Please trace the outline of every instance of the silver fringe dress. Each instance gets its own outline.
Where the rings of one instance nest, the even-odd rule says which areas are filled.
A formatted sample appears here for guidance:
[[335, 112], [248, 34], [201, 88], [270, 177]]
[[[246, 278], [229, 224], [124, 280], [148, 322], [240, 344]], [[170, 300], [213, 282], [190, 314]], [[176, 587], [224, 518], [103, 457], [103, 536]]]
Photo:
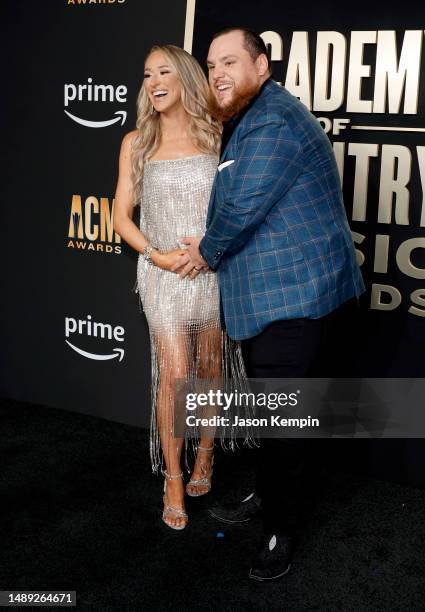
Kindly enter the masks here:
[[[163, 453], [161, 449], [161, 432], [173, 430], [176, 380], [222, 379], [228, 377], [237, 382], [245, 378], [240, 345], [227, 337], [220, 324], [218, 283], [214, 272], [200, 273], [194, 280], [182, 279], [175, 273], [161, 269], [148, 263], [140, 255], [137, 268], [137, 287], [150, 330], [152, 374], [152, 401], [150, 451], [153, 472], [157, 472], [163, 466]], [[206, 154], [186, 158], [146, 161], [144, 167], [142, 198], [140, 204], [140, 229], [150, 243], [161, 251], [166, 252], [184, 246], [178, 241], [183, 237], [204, 235], [210, 193], [217, 166], [217, 157]], [[197, 441], [191, 435], [192, 451]], [[163, 443], [170, 437], [163, 434]], [[234, 439], [227, 446], [233, 447]], [[186, 438], [186, 449], [190, 446]]]

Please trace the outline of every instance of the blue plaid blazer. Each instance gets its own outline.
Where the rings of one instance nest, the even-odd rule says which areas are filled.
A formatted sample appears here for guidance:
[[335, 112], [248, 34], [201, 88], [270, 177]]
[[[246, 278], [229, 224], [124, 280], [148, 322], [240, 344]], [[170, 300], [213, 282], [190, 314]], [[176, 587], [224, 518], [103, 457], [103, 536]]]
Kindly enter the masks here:
[[257, 98], [236, 127], [222, 155], [213, 186], [208, 211], [206, 232], [200, 244], [200, 251], [212, 270], [217, 270], [220, 290], [222, 314], [229, 336], [236, 340], [246, 339], [258, 334], [272, 321], [302, 317], [318, 318], [327, 314], [349, 299], [364, 292], [364, 287], [343, 203], [337, 166], [331, 145], [318, 121], [296, 97], [270, 79], [266, 82]]

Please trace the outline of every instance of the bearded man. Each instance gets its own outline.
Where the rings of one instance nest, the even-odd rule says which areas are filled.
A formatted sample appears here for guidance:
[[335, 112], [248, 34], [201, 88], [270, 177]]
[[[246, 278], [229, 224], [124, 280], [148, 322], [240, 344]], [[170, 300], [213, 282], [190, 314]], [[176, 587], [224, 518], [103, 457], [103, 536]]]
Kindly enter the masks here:
[[[266, 46], [259, 35], [243, 28], [231, 28], [215, 34], [207, 59], [213, 114], [224, 122], [221, 156], [210, 200], [206, 232], [203, 237], [188, 237], [184, 240], [191, 258], [181, 275], [195, 276], [205, 266], [218, 273], [223, 320], [229, 337], [241, 341], [247, 373], [250, 378], [291, 378], [312, 376], [328, 316], [363, 292], [364, 288], [343, 203], [337, 166], [330, 142], [317, 120], [299, 100], [272, 80]], [[311, 443], [326, 441], [291, 438], [262, 440], [257, 463], [256, 492], [237, 504], [226, 504], [210, 509], [214, 517], [227, 523], [245, 522], [262, 507], [264, 534], [262, 544], [250, 570], [250, 577], [259, 580], [271, 580], [283, 576], [289, 569], [299, 522], [306, 496], [303, 474]]]

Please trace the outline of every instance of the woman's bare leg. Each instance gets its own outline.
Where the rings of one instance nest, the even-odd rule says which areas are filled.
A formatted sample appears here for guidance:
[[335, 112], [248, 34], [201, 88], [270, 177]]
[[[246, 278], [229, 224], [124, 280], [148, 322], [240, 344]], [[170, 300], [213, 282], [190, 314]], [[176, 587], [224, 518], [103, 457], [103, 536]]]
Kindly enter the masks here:
[[[216, 327], [199, 332], [196, 339], [196, 374], [198, 379], [204, 379], [211, 382], [219, 380], [222, 374], [222, 333], [220, 327]], [[191, 476], [191, 480], [200, 480], [211, 475], [213, 458], [213, 450], [208, 451], [204, 449], [212, 449], [214, 445], [214, 440], [215, 428], [211, 427], [202, 427], [200, 431], [200, 440], [193, 471]], [[199, 483], [195, 485], [187, 484], [187, 490], [190, 495], [203, 495], [209, 491], [211, 485]], [[207, 407], [201, 416], [209, 418], [217, 414], [217, 407]]]
[[[181, 473], [181, 455], [184, 439], [174, 437], [174, 413], [176, 380], [181, 379], [186, 379], [188, 374], [188, 340], [183, 336], [169, 335], [163, 333], [154, 335], [157, 355], [159, 376], [157, 399], [156, 417], [161, 443], [165, 468], [168, 475], [175, 476]], [[184, 511], [184, 490], [182, 478], [166, 478], [166, 484], [165, 503], [170, 506]], [[187, 523], [187, 518], [178, 516], [178, 513], [169, 513], [163, 518], [171, 527], [181, 527]]]

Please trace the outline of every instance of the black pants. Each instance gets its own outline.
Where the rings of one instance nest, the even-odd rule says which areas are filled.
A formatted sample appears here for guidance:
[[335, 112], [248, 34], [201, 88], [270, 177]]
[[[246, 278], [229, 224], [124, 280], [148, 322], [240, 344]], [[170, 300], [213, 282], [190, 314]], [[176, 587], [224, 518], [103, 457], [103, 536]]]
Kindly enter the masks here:
[[[256, 491], [262, 499], [264, 528], [267, 533], [291, 534], [295, 532], [306, 509], [311, 491], [311, 468], [318, 463], [312, 460], [316, 454], [320, 455], [329, 441], [324, 439], [261, 439], [260, 448], [257, 452], [256, 475]], [[320, 358], [320, 351], [325, 335], [328, 317], [317, 319], [309, 319], [305, 318], [279, 321], [272, 323], [260, 334], [242, 342], [242, 350], [247, 373], [250, 378], [281, 378], [314, 377], [317, 362]]]

